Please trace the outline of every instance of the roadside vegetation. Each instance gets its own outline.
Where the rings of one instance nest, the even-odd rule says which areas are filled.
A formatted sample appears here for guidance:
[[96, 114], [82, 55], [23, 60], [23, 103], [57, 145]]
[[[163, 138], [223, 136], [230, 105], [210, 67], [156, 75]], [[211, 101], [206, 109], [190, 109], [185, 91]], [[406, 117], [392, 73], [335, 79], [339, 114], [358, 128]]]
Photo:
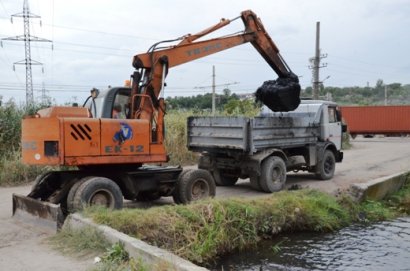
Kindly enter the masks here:
[[0, 172], [0, 186], [9, 185], [14, 185], [24, 183], [31, 181], [44, 170], [42, 167], [28, 166], [21, 163], [21, 148], [20, 144], [21, 134], [21, 121], [24, 115], [35, 112], [37, 108], [26, 108], [17, 106], [14, 102], [10, 101], [2, 105], [0, 96]]
[[[30, 108], [16, 105], [12, 100], [4, 102], [0, 95], [0, 186], [21, 184], [33, 181], [36, 176], [51, 168], [28, 166], [21, 163], [21, 148], [20, 144], [21, 134], [21, 121], [24, 115], [31, 114], [44, 107], [50, 106], [50, 104], [37, 104]], [[195, 163], [197, 159], [196, 154], [189, 152], [186, 147], [186, 118], [191, 115], [211, 115], [210, 109], [212, 105], [212, 94], [207, 94], [188, 97], [170, 97], [166, 99], [168, 106], [165, 125], [166, 135], [166, 147], [170, 157], [169, 165], [187, 165]], [[378, 80], [375, 87], [346, 87], [342, 88], [332, 87], [322, 87], [320, 91], [320, 97], [331, 97], [335, 101], [341, 104], [355, 104], [364, 105], [383, 104], [385, 85], [382, 80]], [[251, 116], [258, 115], [260, 108], [260, 104], [255, 104], [252, 98], [243, 98], [227, 89], [223, 89], [223, 94], [216, 95], [216, 105], [217, 115], [232, 116], [238, 115]], [[403, 85], [399, 83], [387, 84], [388, 94], [388, 104], [408, 104], [410, 100], [410, 85]], [[311, 87], [307, 87], [300, 96], [311, 97]], [[347, 136], [344, 140], [344, 149], [349, 148], [349, 139]]]
[[103, 234], [93, 227], [86, 227], [79, 229], [74, 229], [67, 227], [65, 227], [55, 235], [49, 238], [49, 243], [63, 254], [67, 254], [73, 257], [83, 259], [94, 259], [94, 265], [88, 270], [95, 271], [118, 271], [122, 270], [127, 271], [170, 271], [167, 264], [163, 263], [159, 263], [154, 266], [149, 265], [140, 258], [137, 259], [130, 256], [124, 247], [123, 243], [119, 242], [112, 244], [106, 240]]
[[337, 198], [321, 192], [313, 190], [282, 191], [265, 197], [249, 199], [214, 199], [193, 203], [189, 205], [172, 205], [147, 209], [127, 209], [116, 211], [110, 211], [99, 208], [91, 208], [86, 210], [85, 215], [91, 217], [96, 223], [105, 224], [129, 235], [140, 239], [148, 243], [168, 250], [184, 258], [199, 264], [204, 265], [213, 261], [219, 256], [238, 250], [248, 249], [256, 246], [261, 239], [268, 239], [282, 232], [306, 231], [327, 232], [336, 230], [353, 223], [369, 223], [389, 219], [410, 213], [410, 176], [401, 191], [380, 202], [368, 201], [359, 204], [354, 202], [349, 196], [341, 196]]

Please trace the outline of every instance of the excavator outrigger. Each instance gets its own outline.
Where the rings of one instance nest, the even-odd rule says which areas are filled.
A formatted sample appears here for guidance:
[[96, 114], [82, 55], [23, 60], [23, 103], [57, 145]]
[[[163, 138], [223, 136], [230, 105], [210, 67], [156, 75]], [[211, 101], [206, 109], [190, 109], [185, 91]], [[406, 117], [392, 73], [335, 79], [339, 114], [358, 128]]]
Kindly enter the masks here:
[[[132, 87], [123, 87], [111, 88], [103, 92], [93, 90], [83, 107], [53, 107], [39, 110], [36, 115], [25, 117], [22, 126], [22, 158], [24, 163], [34, 165], [67, 166], [76, 166], [78, 170], [50, 171], [37, 177], [31, 192], [26, 196], [13, 194], [13, 215], [21, 217], [33, 216], [37, 220], [56, 229], [62, 224], [66, 214], [90, 205], [101, 205], [114, 209], [123, 207], [123, 198], [130, 200], [152, 200], [171, 195], [176, 203], [185, 203], [215, 195], [215, 183], [211, 174], [203, 169], [184, 170], [180, 167], [146, 166], [145, 163], [160, 163], [167, 162], [168, 158], [164, 145], [164, 117], [166, 109], [163, 94], [166, 76], [170, 68], [246, 43], [250, 42], [278, 75], [278, 79], [257, 90], [256, 97], [274, 111], [292, 111], [300, 104], [298, 77], [291, 71], [281, 56], [277, 47], [267, 33], [259, 18], [251, 10], [241, 12], [240, 16], [232, 20], [223, 19], [217, 24], [194, 35], [186, 35], [178, 39], [155, 43], [146, 53], [135, 55], [132, 64], [136, 70], [132, 75]], [[198, 39], [223, 27], [238, 18], [242, 19], [246, 29], [241, 33], [202, 41]], [[113, 115], [113, 110], [120, 110], [121, 119]], [[175, 44], [166, 47], [161, 44], [170, 42]]]

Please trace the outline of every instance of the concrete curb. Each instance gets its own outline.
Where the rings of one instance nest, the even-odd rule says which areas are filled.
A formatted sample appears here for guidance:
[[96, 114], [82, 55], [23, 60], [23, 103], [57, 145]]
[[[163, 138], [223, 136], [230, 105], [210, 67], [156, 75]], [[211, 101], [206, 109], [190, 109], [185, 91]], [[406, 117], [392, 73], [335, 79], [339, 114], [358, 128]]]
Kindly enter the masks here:
[[406, 181], [410, 180], [410, 171], [404, 171], [399, 173], [395, 174], [389, 176], [376, 179], [363, 183], [352, 184], [350, 188], [352, 196], [358, 201], [362, 201], [366, 199], [376, 200], [380, 200], [388, 195], [397, 191], [401, 188]]
[[64, 227], [70, 227], [76, 229], [80, 229], [84, 227], [93, 227], [101, 231], [108, 241], [113, 244], [119, 241], [123, 243], [126, 250], [130, 256], [136, 259], [142, 259], [145, 264], [152, 266], [166, 266], [167, 270], [186, 271], [205, 271], [209, 269], [198, 266], [167, 251], [154, 246], [152, 246], [138, 239], [129, 236], [107, 226], [95, 224], [91, 219], [85, 218], [80, 215], [75, 213], [68, 216], [64, 224]]

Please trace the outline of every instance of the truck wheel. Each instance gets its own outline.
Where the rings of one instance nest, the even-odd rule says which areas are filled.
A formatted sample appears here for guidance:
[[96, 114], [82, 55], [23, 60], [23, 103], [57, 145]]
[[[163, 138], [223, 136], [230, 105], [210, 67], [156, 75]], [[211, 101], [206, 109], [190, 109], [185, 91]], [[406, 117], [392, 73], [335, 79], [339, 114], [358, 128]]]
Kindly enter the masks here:
[[179, 197], [181, 203], [186, 204], [190, 202], [199, 200], [204, 199], [210, 197], [214, 197], [216, 193], [216, 188], [215, 183], [211, 175], [208, 171], [200, 169], [196, 169], [198, 170], [193, 170], [182, 176], [178, 181], [176, 189], [178, 189]]
[[325, 150], [323, 157], [323, 158], [320, 162], [317, 167], [316, 176], [319, 179], [323, 180], [327, 180], [331, 179], [334, 175], [335, 169], [335, 157], [333, 152], [329, 150]]
[[179, 186], [180, 188], [179, 182], [180, 184], [181, 180], [184, 176], [184, 175], [188, 174], [188, 173], [193, 171], [195, 169], [185, 169], [179, 174], [177, 182], [174, 188], [173, 194], [172, 195], [173, 199], [176, 204], [180, 204], [182, 203], [180, 195], [180, 191]]
[[238, 178], [233, 176], [228, 176], [226, 175], [218, 169], [215, 169], [212, 174], [214, 178], [216, 186], [231, 186], [235, 185], [238, 180]]
[[118, 209], [122, 208], [123, 202], [123, 196], [121, 191], [119, 187], [116, 183], [109, 179], [104, 177], [91, 177], [79, 186], [74, 196], [73, 202], [73, 206], [74, 210], [82, 210], [85, 206], [89, 206], [98, 205], [111, 209]]
[[285, 184], [286, 180], [286, 166], [282, 158], [275, 156], [271, 156], [264, 160], [262, 164], [262, 170], [260, 178], [260, 185], [263, 191], [269, 193], [276, 192], [282, 190]]

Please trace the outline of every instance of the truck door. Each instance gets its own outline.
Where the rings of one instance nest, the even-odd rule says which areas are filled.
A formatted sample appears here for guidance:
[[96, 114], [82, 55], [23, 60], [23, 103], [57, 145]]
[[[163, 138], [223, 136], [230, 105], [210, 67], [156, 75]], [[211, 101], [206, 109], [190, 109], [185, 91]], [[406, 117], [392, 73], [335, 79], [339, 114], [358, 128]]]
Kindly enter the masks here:
[[[342, 124], [340, 118], [340, 114], [337, 113], [337, 109], [336, 106], [328, 105], [327, 110], [328, 121], [324, 123], [323, 127], [324, 129], [324, 139], [333, 142], [338, 150], [342, 149], [341, 148], [342, 140]], [[326, 116], [326, 112], [324, 112], [325, 114]], [[323, 119], [326, 120], [326, 118]]]

